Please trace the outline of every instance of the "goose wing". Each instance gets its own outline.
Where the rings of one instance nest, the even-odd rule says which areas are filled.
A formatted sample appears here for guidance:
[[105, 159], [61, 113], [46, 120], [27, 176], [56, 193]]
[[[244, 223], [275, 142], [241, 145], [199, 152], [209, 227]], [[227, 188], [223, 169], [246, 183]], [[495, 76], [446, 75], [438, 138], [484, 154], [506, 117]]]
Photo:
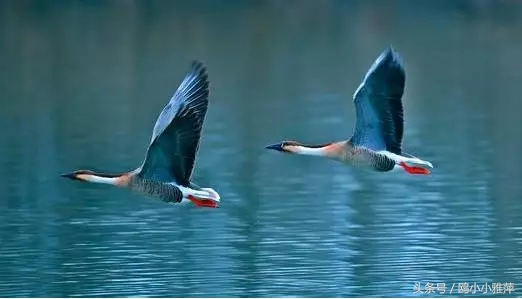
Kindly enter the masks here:
[[208, 105], [209, 85], [206, 67], [200, 62], [194, 61], [189, 72], [168, 103], [163, 109], [157, 120], [153, 130], [152, 138], [143, 163], [139, 169], [137, 175], [146, 178], [166, 182], [174, 181], [178, 184], [185, 186], [189, 185], [199, 144], [200, 136]]
[[401, 98], [403, 94], [405, 83], [405, 72], [399, 55], [390, 47], [377, 58], [365, 76], [363, 81], [354, 94], [354, 102], [356, 110], [356, 122], [353, 135], [350, 140], [354, 144], [363, 146], [375, 150], [387, 150], [397, 154], [401, 154], [401, 146], [403, 135], [403, 107]]

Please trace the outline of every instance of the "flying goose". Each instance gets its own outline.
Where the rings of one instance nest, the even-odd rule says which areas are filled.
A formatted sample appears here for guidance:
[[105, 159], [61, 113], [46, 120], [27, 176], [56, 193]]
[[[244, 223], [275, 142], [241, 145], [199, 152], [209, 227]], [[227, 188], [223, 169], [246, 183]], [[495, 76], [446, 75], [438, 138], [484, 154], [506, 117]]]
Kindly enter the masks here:
[[200, 62], [194, 61], [189, 72], [159, 116], [154, 127], [151, 140], [145, 156], [144, 162], [136, 169], [127, 173], [111, 174], [100, 173], [88, 170], [79, 170], [69, 173], [62, 174], [63, 177], [86, 182], [107, 184], [130, 189], [158, 198], [164, 201], [173, 203], [192, 202], [197, 206], [204, 207], [217, 207], [220, 200], [219, 194], [211, 188], [201, 188], [194, 184], [191, 180], [196, 155], [199, 145], [201, 131], [208, 106], [209, 85], [206, 67]]
[[376, 171], [387, 172], [396, 169], [402, 169], [411, 174], [419, 174], [428, 175], [433, 167], [431, 163], [403, 152], [401, 144], [403, 136], [403, 107], [401, 99], [403, 94], [405, 83], [405, 72], [399, 55], [390, 46], [378, 57], [366, 74], [363, 81], [353, 95], [356, 112], [356, 120], [353, 134], [350, 139], [342, 141], [319, 145], [307, 145], [294, 141], [285, 141], [265, 147], [265, 148], [286, 153], [303, 155], [320, 156], [340, 161], [353, 166], [372, 169]]

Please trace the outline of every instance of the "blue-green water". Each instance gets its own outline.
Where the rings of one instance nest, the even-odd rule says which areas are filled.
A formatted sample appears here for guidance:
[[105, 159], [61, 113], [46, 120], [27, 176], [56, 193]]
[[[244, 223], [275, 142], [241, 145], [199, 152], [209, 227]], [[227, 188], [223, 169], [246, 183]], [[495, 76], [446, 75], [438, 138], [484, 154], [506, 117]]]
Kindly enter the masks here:
[[[522, 78], [522, 6], [514, 1], [265, 1], [1, 1], [0, 10], [0, 296], [66, 297], [73, 296], [166, 296], [170, 297], [237, 296], [413, 296], [415, 283], [451, 284], [515, 283], [515, 296], [522, 281], [522, 132], [520, 89]], [[194, 178], [199, 185], [215, 188], [223, 197], [220, 210], [170, 205], [123, 190], [68, 181], [57, 174], [79, 168], [122, 172], [136, 167], [142, 160], [156, 118], [185, 73], [192, 59], [200, 59], [208, 65], [211, 83], [211, 99]], [[404, 144], [407, 151], [433, 162], [436, 168], [430, 177], [384, 174], [352, 169], [332, 161], [278, 154], [264, 150], [264, 145], [286, 139], [320, 143], [350, 137], [355, 116], [351, 97], [374, 58], [390, 43], [403, 56], [407, 74], [405, 102], [406, 123]]]

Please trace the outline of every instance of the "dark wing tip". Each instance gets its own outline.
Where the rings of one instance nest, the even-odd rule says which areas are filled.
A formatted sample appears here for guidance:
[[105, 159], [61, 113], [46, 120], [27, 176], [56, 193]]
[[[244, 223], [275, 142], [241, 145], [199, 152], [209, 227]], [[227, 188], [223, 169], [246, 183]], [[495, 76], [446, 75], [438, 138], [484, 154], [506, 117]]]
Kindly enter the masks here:
[[384, 50], [381, 54], [384, 58], [383, 57], [383, 62], [392, 63], [396, 63], [401, 64], [402, 62], [402, 60], [400, 56], [396, 50], [390, 45], [389, 47]]
[[208, 73], [206, 65], [202, 62], [198, 60], [193, 60], [191, 64], [191, 69], [189, 73], [195, 75], [196, 79], [199, 83], [197, 84], [203, 84], [204, 86], [204, 92], [208, 94], [209, 82]]
[[372, 67], [371, 70], [376, 71], [380, 69], [390, 68], [397, 69], [404, 73], [403, 62], [402, 64], [402, 59], [398, 52], [394, 50], [395, 49], [391, 46], [390, 46], [384, 50], [379, 56]]
[[393, 55], [397, 53], [394, 48], [393, 45], [390, 44], [383, 52], [384, 53], [390, 54]]
[[364, 81], [365, 85], [372, 86], [381, 86], [381, 88], [389, 88], [393, 86], [396, 89], [403, 89], [405, 81], [405, 71], [403, 65], [401, 56], [394, 50], [392, 46], [389, 46], [378, 56], [366, 74]]
[[197, 73], [199, 75], [207, 75], [207, 69], [206, 64], [198, 60], [193, 60], [191, 64], [191, 72]]

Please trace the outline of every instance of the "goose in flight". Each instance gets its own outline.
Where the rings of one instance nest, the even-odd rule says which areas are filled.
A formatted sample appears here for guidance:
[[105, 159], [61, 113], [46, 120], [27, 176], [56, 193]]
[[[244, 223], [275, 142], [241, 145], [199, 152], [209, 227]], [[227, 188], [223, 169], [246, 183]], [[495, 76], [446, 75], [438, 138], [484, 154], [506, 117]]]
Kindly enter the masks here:
[[200, 62], [194, 61], [189, 72], [159, 116], [154, 127], [151, 140], [143, 164], [133, 171], [117, 174], [107, 174], [86, 170], [79, 170], [69, 173], [62, 174], [63, 177], [86, 182], [107, 184], [130, 189], [171, 203], [193, 202], [196, 206], [207, 207], [217, 207], [221, 198], [217, 192], [210, 188], [201, 188], [191, 182], [191, 179], [202, 128], [208, 105], [209, 85], [206, 67]]
[[419, 174], [428, 175], [433, 167], [431, 163], [403, 152], [401, 144], [403, 136], [403, 110], [402, 99], [405, 83], [405, 72], [399, 55], [390, 46], [378, 57], [366, 74], [363, 81], [353, 95], [356, 114], [356, 120], [353, 135], [350, 139], [342, 141], [319, 145], [307, 145], [294, 141], [284, 141], [265, 148], [286, 153], [316, 156], [321, 156], [340, 161], [354, 166], [372, 169], [376, 171], [385, 172], [397, 169], [402, 169], [411, 174]]

